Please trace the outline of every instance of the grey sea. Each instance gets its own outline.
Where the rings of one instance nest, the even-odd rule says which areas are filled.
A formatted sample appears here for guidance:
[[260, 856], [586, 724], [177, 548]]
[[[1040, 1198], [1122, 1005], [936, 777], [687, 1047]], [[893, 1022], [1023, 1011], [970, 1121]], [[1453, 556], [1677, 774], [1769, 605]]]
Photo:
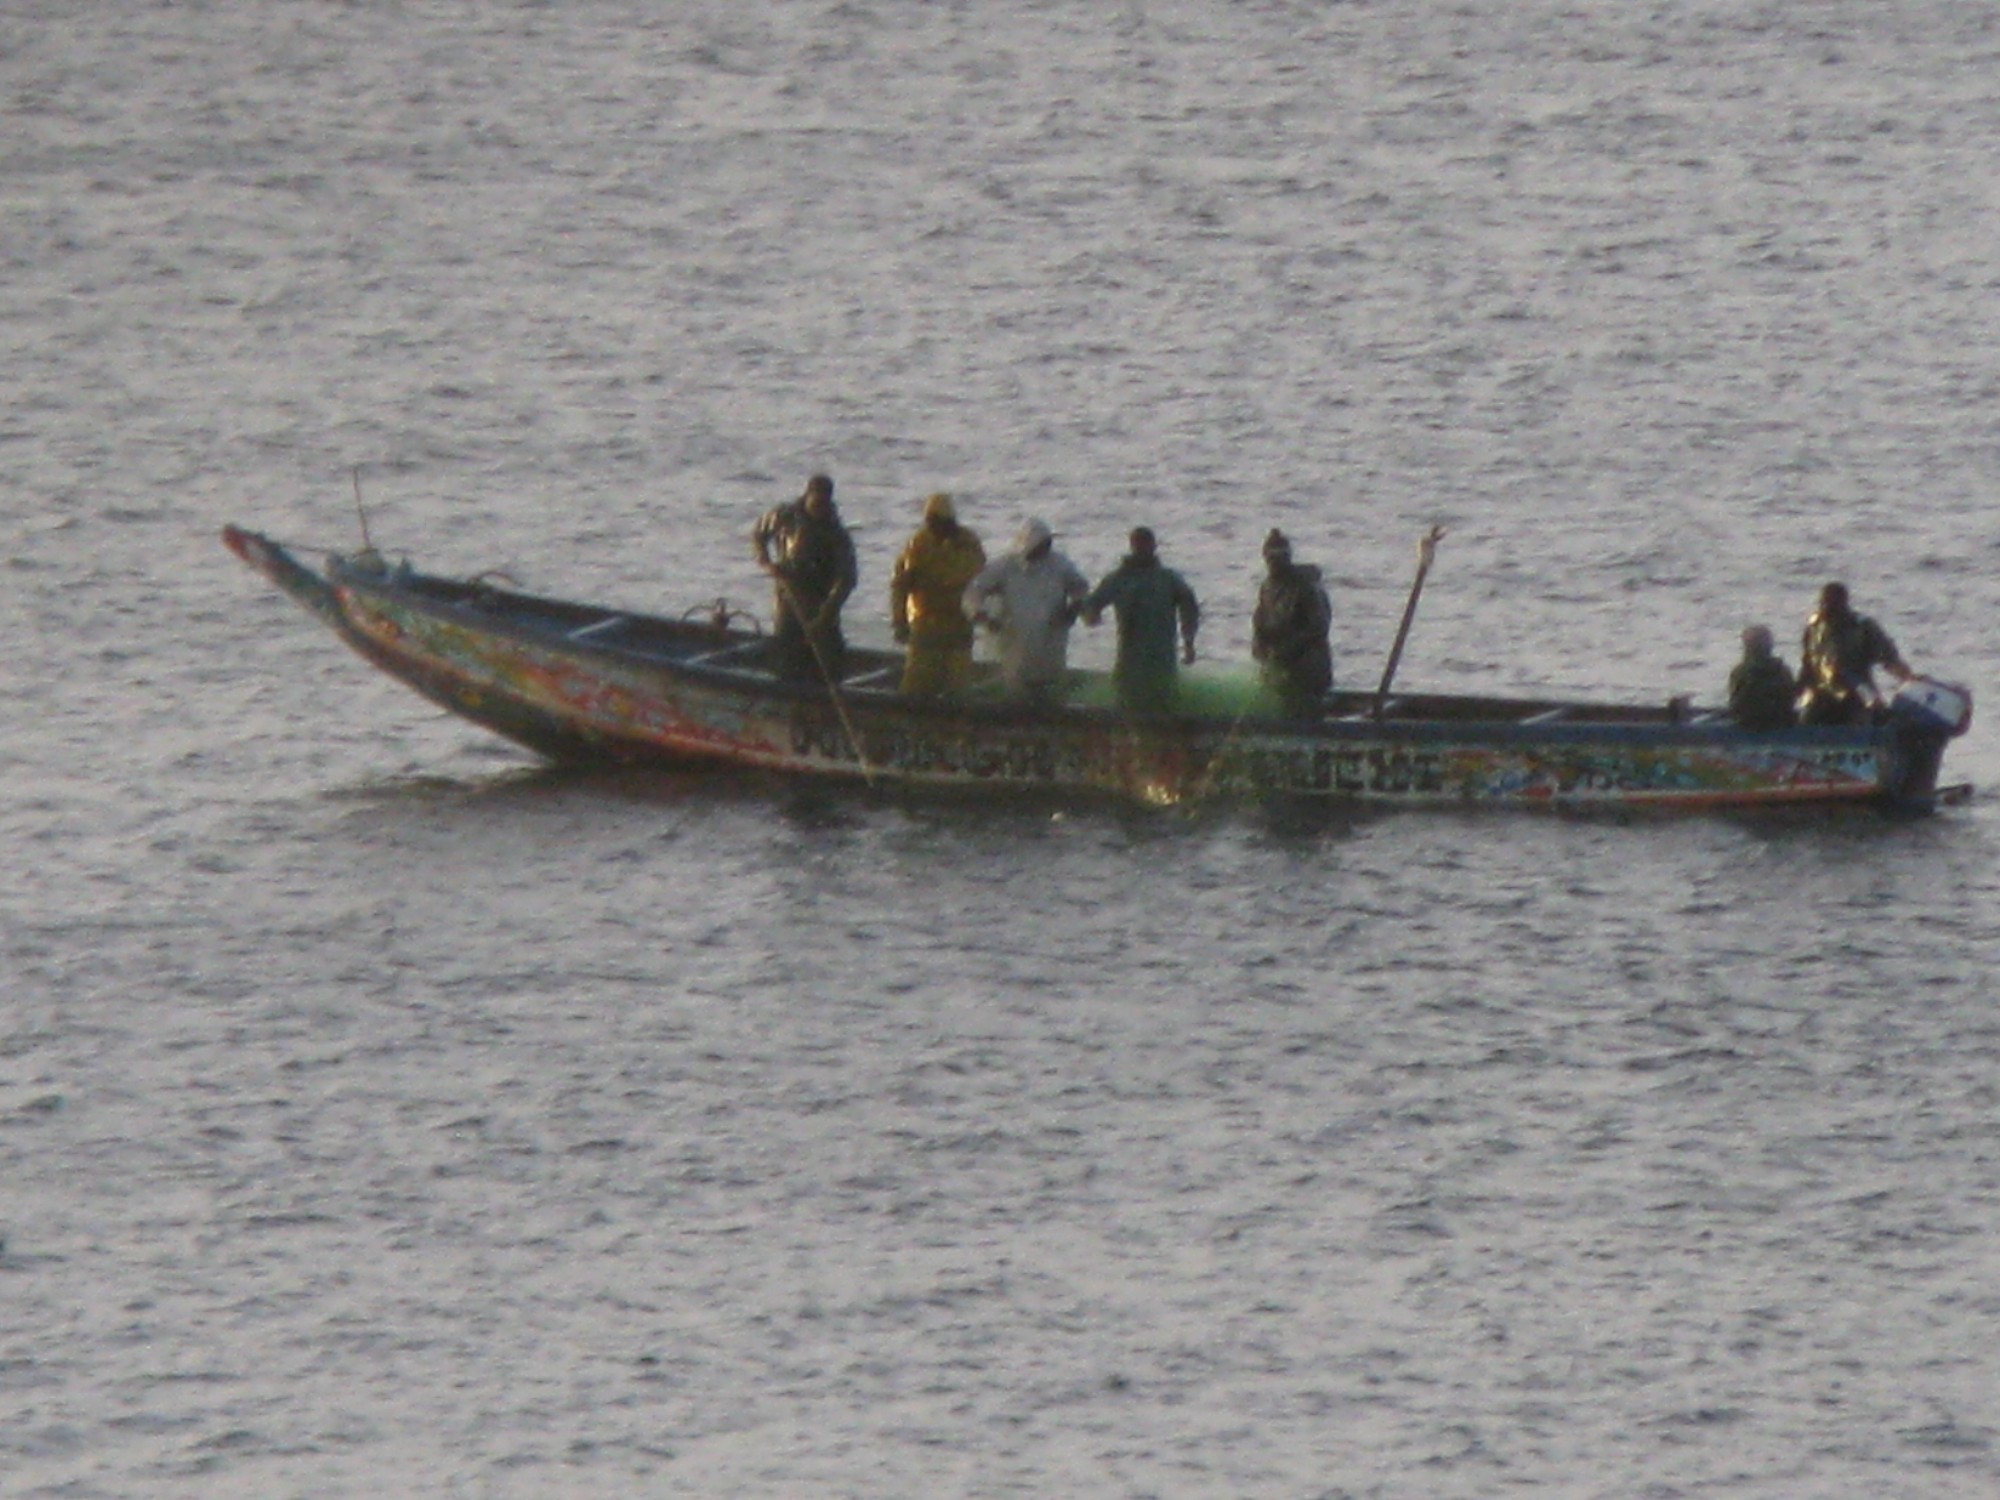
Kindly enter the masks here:
[[1946, 762], [1975, 795], [1937, 816], [1607, 818], [948, 802], [720, 775], [585, 775], [548, 769], [374, 673], [217, 544], [232, 521], [326, 552], [373, 544], [432, 570], [671, 614], [721, 598], [768, 611], [746, 538], [756, 514], [829, 471], [862, 554], [851, 635], [885, 642], [888, 565], [935, 489], [998, 551], [1031, 514], [1094, 576], [1144, 521], [1205, 601], [1199, 673], [1242, 674], [1262, 536], [1276, 524], [1331, 580], [1340, 680], [1370, 685], [1384, 664], [1425, 527], [1446, 526], [1398, 680], [1435, 689], [1717, 698], [1745, 624], [1771, 623], [1788, 655], [1820, 583], [1840, 577], [1918, 668], [2000, 702], [2000, 24], [1992, 7], [1939, 0], [966, 4], [881, 0], [13, 4], [0, 26], [0, 1493], [75, 1500], [151, 1497], [1992, 1497], [2000, 1488], [2000, 750], [1987, 718]]

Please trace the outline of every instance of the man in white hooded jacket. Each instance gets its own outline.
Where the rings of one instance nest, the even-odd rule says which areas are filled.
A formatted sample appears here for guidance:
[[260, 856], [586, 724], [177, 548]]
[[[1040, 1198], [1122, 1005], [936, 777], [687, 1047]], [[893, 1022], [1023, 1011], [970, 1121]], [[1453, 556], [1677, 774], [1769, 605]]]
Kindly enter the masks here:
[[1051, 531], [1040, 519], [1029, 519], [1021, 528], [1013, 551], [988, 564], [967, 586], [963, 603], [968, 616], [994, 633], [1003, 680], [1010, 694], [1029, 699], [1046, 699], [1059, 688], [1065, 671], [1068, 633], [1090, 583], [1068, 558], [1053, 548]]

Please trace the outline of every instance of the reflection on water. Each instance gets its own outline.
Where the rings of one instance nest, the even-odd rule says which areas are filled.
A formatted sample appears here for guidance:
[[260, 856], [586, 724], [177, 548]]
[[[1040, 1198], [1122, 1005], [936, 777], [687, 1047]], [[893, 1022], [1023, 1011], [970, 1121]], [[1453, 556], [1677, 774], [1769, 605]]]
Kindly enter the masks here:
[[[1713, 701], [1751, 621], [1789, 640], [1823, 580], [1844, 576], [1919, 667], [1980, 686], [1998, 658], [1990, 393], [2000, 267], [1975, 174], [2000, 126], [1980, 7], [1829, 0], [1802, 26], [1712, 7], [1208, 7], [1198, 27], [1158, 8], [727, 5], [619, 6], [304, 8], [78, 7], [0, 48], [9, 135], [9, 404], [0, 422], [6, 1010], [0, 1013], [0, 1465], [8, 1495], [539, 1494], [1992, 1494], [1991, 1400], [2000, 859], [1983, 799], [1916, 823], [1871, 814], [1535, 815], [1210, 799], [1176, 807], [782, 782], [756, 774], [550, 771], [373, 674], [214, 546], [224, 521], [354, 546], [357, 482], [376, 542], [457, 577], [500, 568], [541, 592], [647, 609], [769, 597], [746, 540], [754, 516], [830, 469], [862, 556], [853, 638], [885, 638], [888, 568], [930, 491], [948, 489], [993, 552], [1032, 514], [1096, 578], [1144, 522], [1203, 600], [1200, 677], [1240, 704], [1262, 536], [1275, 524], [1331, 579], [1341, 682], [1368, 685], [1396, 636], [1418, 534], [1449, 525], [1396, 678], [1407, 689]], [[1992, 784], [1995, 740], [1976, 724], [1946, 774]], [[1104, 630], [1076, 633], [1076, 665], [1109, 661]]]

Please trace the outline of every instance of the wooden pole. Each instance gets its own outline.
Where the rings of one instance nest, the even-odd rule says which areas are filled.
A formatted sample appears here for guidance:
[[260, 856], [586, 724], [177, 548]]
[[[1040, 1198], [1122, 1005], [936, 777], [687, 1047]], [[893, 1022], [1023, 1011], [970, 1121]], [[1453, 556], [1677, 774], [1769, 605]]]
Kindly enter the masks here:
[[800, 625], [843, 729], [854, 752], [865, 784], [873, 788], [875, 773], [862, 740], [853, 721], [837, 678], [830, 665], [817, 635], [797, 593], [789, 581], [774, 567], [767, 564], [766, 569], [780, 589], [787, 607]]
[[1434, 559], [1437, 543], [1445, 534], [1445, 529], [1434, 524], [1420, 541], [1418, 565], [1413, 584], [1377, 692], [1372, 716], [1379, 720], [1384, 716], [1389, 692], [1403, 652], [1426, 577]]

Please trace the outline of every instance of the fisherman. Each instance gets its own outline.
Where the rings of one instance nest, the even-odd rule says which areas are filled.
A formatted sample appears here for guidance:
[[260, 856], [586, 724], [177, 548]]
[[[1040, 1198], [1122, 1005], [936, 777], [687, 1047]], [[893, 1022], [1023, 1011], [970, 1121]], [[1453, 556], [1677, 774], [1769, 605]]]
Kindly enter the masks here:
[[1268, 572], [1259, 592], [1252, 619], [1252, 655], [1261, 666], [1265, 682], [1275, 692], [1288, 715], [1302, 718], [1316, 715], [1333, 682], [1330, 640], [1331, 607], [1317, 567], [1294, 563], [1290, 543], [1281, 530], [1272, 529], [1261, 548]]
[[994, 634], [1003, 682], [1010, 696], [1032, 701], [1050, 699], [1059, 689], [1065, 673], [1067, 637], [1090, 584], [1068, 557], [1053, 548], [1053, 535], [1044, 521], [1032, 517], [1021, 526], [1014, 550], [988, 564], [968, 585], [963, 602], [967, 614]]
[[771, 648], [773, 664], [779, 674], [793, 680], [824, 680], [829, 687], [838, 682], [844, 667], [845, 647], [839, 612], [858, 582], [855, 548], [835, 506], [833, 480], [821, 473], [809, 479], [801, 498], [766, 512], [752, 532], [757, 563], [773, 578], [775, 623]]
[[1118, 640], [1113, 677], [1120, 704], [1132, 713], [1166, 712], [1172, 708], [1177, 684], [1175, 649], [1176, 621], [1182, 643], [1181, 662], [1191, 665], [1196, 660], [1195, 641], [1201, 615], [1195, 594], [1179, 573], [1159, 562], [1155, 534], [1143, 525], [1130, 532], [1128, 555], [1091, 592], [1080, 609], [1084, 623], [1096, 627], [1107, 607], [1116, 615]]
[[1900, 682], [1913, 676], [1886, 631], [1870, 618], [1852, 611], [1845, 583], [1828, 582], [1821, 591], [1818, 608], [1805, 627], [1801, 649], [1800, 682], [1803, 695], [1801, 720], [1809, 725], [1866, 723], [1882, 700], [1871, 675], [1878, 665]]
[[966, 587], [985, 565], [984, 549], [975, 533], [958, 522], [953, 501], [946, 493], [933, 493], [925, 502], [922, 524], [909, 540], [893, 569], [890, 592], [892, 628], [896, 640], [908, 646], [900, 690], [906, 694], [929, 697], [957, 695], [969, 681], [974, 633], [963, 604]]
[[1795, 724], [1797, 685], [1788, 664], [1774, 653], [1773, 633], [1766, 625], [1752, 625], [1742, 632], [1743, 655], [1728, 677], [1728, 707], [1739, 728], [1762, 733], [1791, 727]]

